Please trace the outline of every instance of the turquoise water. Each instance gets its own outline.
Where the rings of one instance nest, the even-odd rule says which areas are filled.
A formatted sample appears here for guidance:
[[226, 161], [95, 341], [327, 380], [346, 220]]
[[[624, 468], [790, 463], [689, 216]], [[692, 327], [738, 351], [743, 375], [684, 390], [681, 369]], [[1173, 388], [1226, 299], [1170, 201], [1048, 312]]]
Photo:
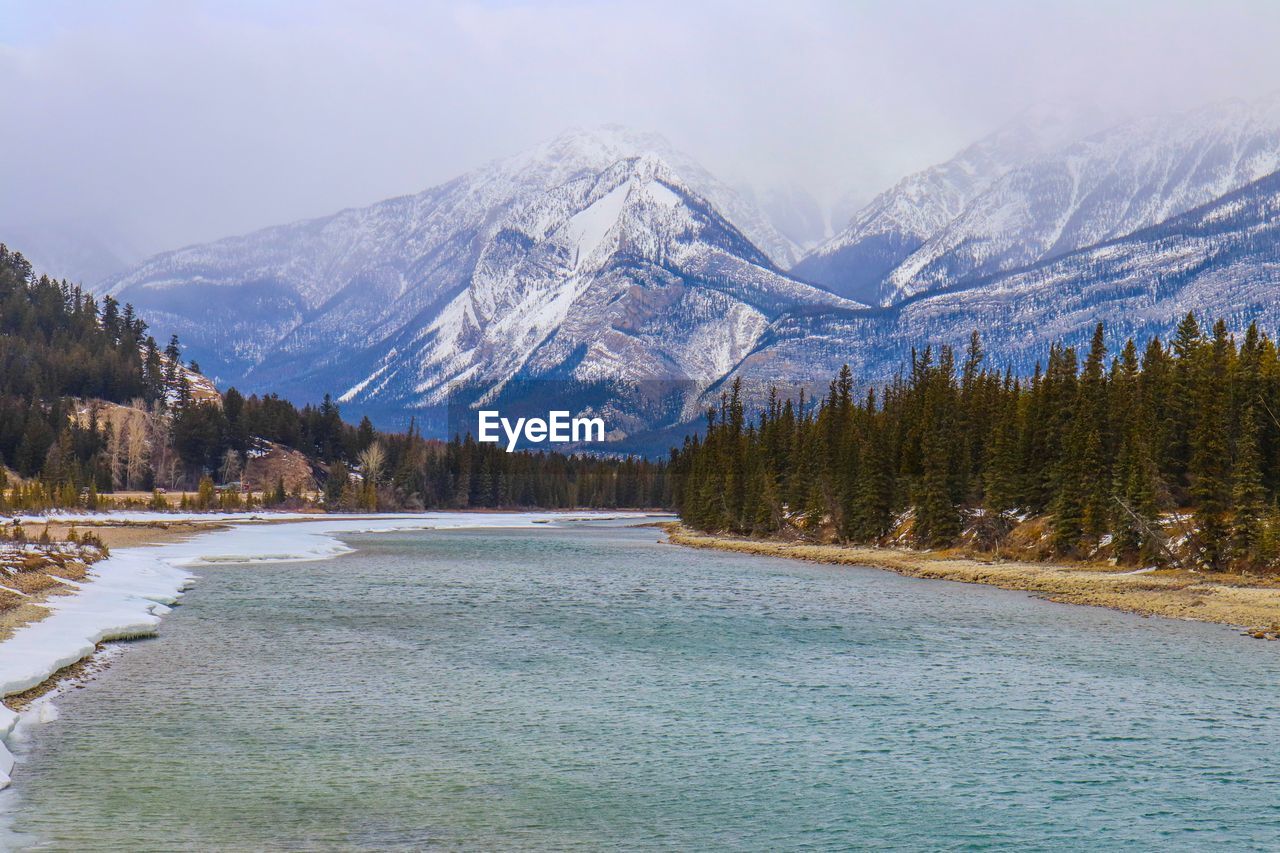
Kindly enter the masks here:
[[1276, 849], [1280, 841], [1280, 646], [1242, 638], [1230, 629], [1051, 604], [995, 589], [669, 546], [651, 529], [585, 524], [529, 531], [461, 531], [352, 536], [358, 552], [323, 563], [210, 567], [154, 640], [133, 643], [99, 679], [58, 699], [61, 719], [40, 727], [0, 804], [21, 837], [52, 849], [758, 849]]

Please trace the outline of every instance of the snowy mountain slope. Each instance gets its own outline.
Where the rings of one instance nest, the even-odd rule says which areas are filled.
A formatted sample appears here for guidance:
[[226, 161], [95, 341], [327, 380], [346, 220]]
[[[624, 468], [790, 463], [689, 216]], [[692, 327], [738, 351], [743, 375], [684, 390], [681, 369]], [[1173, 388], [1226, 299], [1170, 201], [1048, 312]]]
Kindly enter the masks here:
[[[846, 361], [864, 382], [888, 381], [925, 343], [963, 344], [972, 329], [981, 329], [992, 362], [1028, 372], [1053, 339], [1081, 342], [1099, 319], [1120, 336], [1163, 333], [1187, 310], [1280, 326], [1278, 101], [1220, 106], [1193, 114], [1128, 124], [1059, 145], [1080, 127], [1073, 119], [1035, 114], [972, 147], [947, 164], [910, 177], [866, 207], [843, 233], [795, 268], [829, 275], [786, 275], [762, 242], [749, 205], [654, 137], [613, 130], [571, 134], [418, 195], [158, 256], [110, 285], [119, 298], [133, 302], [152, 326], [180, 333], [195, 357], [222, 384], [309, 400], [332, 391], [350, 414], [367, 413], [392, 428], [432, 411], [425, 428], [441, 430], [440, 411], [451, 404], [556, 405], [609, 413], [608, 423], [629, 435], [690, 420], [728, 381], [740, 375], [754, 394], [773, 384], [823, 384]], [[802, 282], [817, 279], [848, 292], [872, 292], [877, 308]]]
[[450, 300], [430, 323], [406, 328], [378, 364], [342, 394], [341, 402], [378, 406], [385, 403], [425, 410], [457, 399], [461, 388], [476, 400], [493, 400], [512, 379], [551, 379], [576, 383], [682, 381], [699, 390], [719, 377], [750, 350], [771, 319], [790, 307], [857, 307], [847, 301], [780, 275], [760, 251], [657, 157], [648, 155], [618, 162], [598, 174], [582, 176], [510, 212], [497, 236], [483, 248], [469, 286]]
[[194, 357], [223, 384], [309, 399], [332, 389], [349, 405], [399, 419], [408, 407], [442, 405], [459, 386], [492, 396], [514, 377], [558, 373], [580, 382], [658, 377], [705, 386], [750, 350], [769, 321], [787, 307], [848, 305], [836, 296], [787, 278], [735, 217], [744, 220], [786, 257], [794, 250], [753, 209], [685, 156], [654, 152], [668, 147], [659, 137], [611, 129], [570, 134], [426, 192], [159, 256], [105, 286], [121, 300], [132, 302], [151, 325], [180, 333]]
[[1013, 169], [972, 199], [952, 222], [901, 262], [885, 280], [886, 302], [892, 303], [916, 294], [941, 289], [1058, 256], [1148, 227], [1218, 198], [1280, 168], [1280, 97], [1252, 103], [1238, 102], [1215, 105], [1191, 113], [1147, 119], [1122, 125], [1086, 138]]
[[1090, 111], [1071, 113], [1043, 108], [1026, 112], [1005, 127], [963, 150], [951, 160], [907, 177], [860, 209], [838, 234], [806, 255], [791, 271], [794, 275], [856, 300], [872, 304], [891, 304], [898, 297], [885, 281], [896, 268], [961, 215], [970, 203], [1010, 170], [1073, 139], [1098, 120]]
[[910, 362], [911, 350], [940, 344], [963, 348], [972, 329], [980, 331], [991, 364], [1028, 375], [1053, 341], [1085, 345], [1096, 322], [1106, 322], [1110, 347], [1117, 349], [1129, 335], [1143, 342], [1153, 335], [1166, 335], [1189, 310], [1205, 318], [1224, 318], [1238, 330], [1254, 320], [1271, 332], [1280, 326], [1280, 173], [1274, 173], [1226, 196], [1153, 227], [1020, 270], [999, 275], [956, 290], [920, 296], [888, 309], [781, 316], [762, 337], [760, 346], [725, 378], [741, 376], [753, 393], [762, 393], [771, 384], [818, 387], [844, 363], [850, 364], [860, 381], [879, 383], [889, 381]]
[[154, 326], [179, 332], [209, 372], [224, 382], [303, 396], [329, 384], [345, 388], [367, 375], [386, 353], [379, 346], [407, 329], [423, 327], [467, 287], [481, 264], [494, 265], [508, 219], [540, 197], [582, 176], [596, 174], [622, 159], [643, 154], [659, 156], [698, 194], [743, 230], [754, 244], [786, 263], [797, 254], [794, 246], [774, 230], [760, 213], [686, 156], [673, 151], [661, 137], [612, 127], [575, 131], [427, 191], [323, 218], [289, 224], [156, 256], [129, 273], [110, 279], [101, 288], [135, 304]]

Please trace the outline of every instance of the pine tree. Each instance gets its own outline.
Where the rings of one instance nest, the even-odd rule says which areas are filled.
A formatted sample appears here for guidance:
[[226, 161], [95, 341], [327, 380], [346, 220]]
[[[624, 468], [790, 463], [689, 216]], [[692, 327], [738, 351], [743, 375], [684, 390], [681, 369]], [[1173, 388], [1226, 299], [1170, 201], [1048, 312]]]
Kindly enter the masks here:
[[1193, 313], [1189, 312], [1177, 328], [1172, 344], [1173, 360], [1169, 403], [1170, 429], [1168, 456], [1163, 462], [1168, 466], [1175, 484], [1181, 489], [1185, 486], [1191, 464], [1193, 437], [1200, 424], [1200, 400], [1203, 381], [1204, 341], [1197, 321]]
[[1084, 497], [1082, 483], [1084, 475], [1081, 456], [1073, 453], [1062, 460], [1059, 465], [1056, 494], [1052, 500], [1051, 541], [1053, 550], [1060, 555], [1074, 554], [1079, 548], [1084, 526]]
[[[349, 470], [345, 464], [340, 460], [333, 463], [330, 467], [328, 477], [325, 482], [324, 497], [325, 506], [330, 509], [337, 509], [342, 508], [342, 499], [350, 478]], [[278, 492], [282, 495], [284, 490], [282, 477], [278, 484]], [[280, 502], [285, 498], [281, 497]]]
[[1109, 420], [1108, 392], [1104, 367], [1106, 351], [1103, 323], [1097, 323], [1079, 386], [1080, 397], [1076, 413], [1077, 427], [1083, 436], [1081, 444], [1083, 484], [1082, 521], [1084, 534], [1097, 542], [1108, 529], [1111, 516], [1111, 477], [1108, 452]]
[[1227, 515], [1230, 502], [1230, 447], [1228, 443], [1230, 432], [1227, 416], [1226, 383], [1230, 371], [1229, 342], [1224, 324], [1219, 322], [1215, 328], [1214, 339], [1194, 376], [1192, 392], [1196, 402], [1197, 417], [1191, 436], [1191, 456], [1188, 470], [1191, 478], [1191, 496], [1195, 500], [1196, 544], [1200, 561], [1210, 569], [1222, 569], [1228, 552], [1229, 530]]
[[874, 542], [886, 535], [892, 522], [892, 479], [889, 460], [884, 445], [884, 439], [878, 434], [874, 434], [862, 443], [860, 466], [861, 475], [857, 481], [854, 499], [854, 515], [848, 537], [857, 542]]
[[957, 507], [952, 503], [949, 483], [950, 463], [942, 435], [932, 434], [925, 438], [923, 466], [923, 473], [916, 500], [916, 514], [914, 535], [918, 544], [931, 548], [949, 545], [960, 534], [961, 522]]
[[755, 482], [759, 485], [753, 506], [752, 532], [758, 535], [770, 535], [781, 528], [781, 508], [778, 489], [775, 479], [766, 469], [761, 461], [755, 468]]
[[989, 449], [989, 458], [986, 465], [984, 484], [984, 507], [988, 512], [999, 514], [1015, 509], [1019, 499], [1019, 423], [1017, 407], [1017, 393], [1015, 389], [1012, 400], [1006, 403], [995, 424], [995, 433]]
[[217, 507], [217, 493], [216, 488], [211, 477], [205, 475], [199, 481], [196, 499], [196, 509], [203, 511]]
[[174, 333], [165, 349], [164, 381], [167, 388], [176, 390], [178, 372], [181, 366], [181, 351], [178, 336]]
[[1232, 562], [1242, 569], [1251, 570], [1261, 567], [1267, 507], [1258, 442], [1259, 429], [1252, 405], [1244, 408], [1237, 441], [1233, 470], [1231, 529]]

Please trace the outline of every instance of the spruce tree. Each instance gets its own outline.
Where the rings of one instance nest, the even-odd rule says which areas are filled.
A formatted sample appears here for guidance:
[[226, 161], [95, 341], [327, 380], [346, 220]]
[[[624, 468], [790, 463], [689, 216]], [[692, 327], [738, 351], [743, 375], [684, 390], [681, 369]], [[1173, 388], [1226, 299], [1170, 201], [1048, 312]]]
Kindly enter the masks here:
[[1205, 348], [1199, 325], [1193, 313], [1189, 312], [1177, 328], [1172, 343], [1173, 362], [1169, 402], [1170, 430], [1167, 465], [1176, 486], [1181, 490], [1186, 488], [1192, 461], [1194, 435], [1200, 424], [1200, 400], [1203, 383]]
[[995, 433], [990, 445], [984, 480], [984, 507], [988, 512], [1000, 514], [1017, 508], [1019, 496], [1019, 425], [1017, 395], [1016, 389], [1010, 400], [1004, 404], [1003, 408], [995, 423]]
[[1067, 555], [1076, 553], [1079, 547], [1084, 528], [1084, 491], [1082, 483], [1084, 475], [1081, 456], [1076, 452], [1063, 458], [1058, 465], [1056, 493], [1051, 502], [1051, 545], [1056, 554]]
[[874, 542], [886, 535], [892, 522], [892, 476], [884, 439], [876, 431], [862, 444], [859, 468], [862, 474], [857, 481], [853, 504], [854, 509], [849, 538], [858, 542]]
[[1191, 453], [1188, 470], [1191, 483], [1191, 496], [1195, 502], [1196, 545], [1200, 561], [1210, 569], [1222, 569], [1229, 551], [1229, 528], [1227, 515], [1230, 503], [1230, 447], [1228, 441], [1230, 433], [1227, 415], [1226, 383], [1230, 370], [1230, 344], [1224, 324], [1220, 322], [1215, 328], [1214, 340], [1203, 356], [1191, 387], [1197, 413], [1194, 427], [1191, 433]]
[[951, 544], [960, 533], [961, 523], [957, 507], [952, 503], [949, 484], [950, 462], [943, 436], [934, 432], [924, 439], [923, 473], [915, 501], [916, 513], [914, 536], [919, 545], [930, 548], [943, 547]]
[[1262, 547], [1265, 534], [1266, 510], [1266, 498], [1258, 443], [1259, 429], [1252, 405], [1244, 408], [1237, 440], [1233, 469], [1231, 528], [1232, 562], [1241, 569], [1250, 570], [1260, 567], [1262, 560]]
[[1076, 427], [1084, 437], [1081, 443], [1083, 486], [1082, 521], [1084, 534], [1096, 541], [1108, 530], [1111, 516], [1111, 477], [1108, 453], [1110, 421], [1105, 366], [1106, 349], [1103, 323], [1098, 323], [1095, 328], [1090, 348], [1080, 380]]
[[1146, 442], [1136, 441], [1134, 445], [1134, 461], [1130, 468], [1125, 495], [1125, 499], [1129, 507], [1139, 518], [1138, 538], [1139, 544], [1138, 559], [1147, 564], [1161, 557], [1160, 544], [1154, 538], [1161, 535], [1159, 525], [1159, 496], [1162, 490], [1157, 469]]

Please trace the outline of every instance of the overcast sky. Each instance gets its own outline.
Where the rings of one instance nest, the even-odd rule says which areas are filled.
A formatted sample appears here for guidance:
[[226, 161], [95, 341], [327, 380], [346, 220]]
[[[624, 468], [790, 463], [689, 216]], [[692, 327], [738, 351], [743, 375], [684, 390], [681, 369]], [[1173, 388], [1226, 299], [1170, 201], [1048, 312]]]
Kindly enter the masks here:
[[1280, 2], [889, 2], [441, 2], [77, 2], [0, 0], [0, 182], [0, 223], [72, 221], [120, 231], [146, 253], [416, 191], [574, 126], [613, 121], [660, 132], [730, 181], [746, 178], [761, 186], [796, 183], [828, 198], [847, 189], [868, 197], [906, 173], [942, 159], [1033, 103], [1084, 100], [1113, 112], [1153, 112], [1229, 97], [1256, 97], [1280, 88]]

